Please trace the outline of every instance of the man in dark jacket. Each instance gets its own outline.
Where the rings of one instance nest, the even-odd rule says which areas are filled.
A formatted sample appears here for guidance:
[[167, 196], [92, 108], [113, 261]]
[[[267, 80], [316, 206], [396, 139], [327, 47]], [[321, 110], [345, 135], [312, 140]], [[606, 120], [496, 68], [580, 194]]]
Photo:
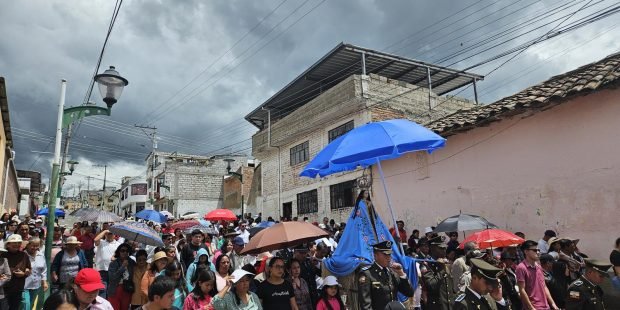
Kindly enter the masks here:
[[437, 262], [428, 262], [426, 271], [423, 275], [423, 284], [427, 294], [426, 304], [423, 309], [434, 310], [446, 310], [451, 309], [450, 306], [454, 300], [453, 281], [450, 272], [448, 262], [445, 257], [446, 255], [446, 245], [438, 236], [430, 241], [430, 251], [431, 257]]
[[412, 297], [414, 293], [413, 289], [407, 278], [402, 266], [397, 263], [391, 263], [392, 245], [392, 241], [384, 241], [373, 245], [375, 263], [369, 266], [362, 267], [358, 274], [359, 305], [361, 310], [384, 309], [389, 302], [397, 300], [397, 293], [399, 292], [408, 297]]
[[203, 248], [207, 249], [203, 242], [204, 236], [200, 230], [196, 229], [191, 232], [191, 239], [189, 243], [182, 249], [181, 255], [181, 259], [186, 271], [190, 264], [194, 262], [197, 253], [199, 249]]

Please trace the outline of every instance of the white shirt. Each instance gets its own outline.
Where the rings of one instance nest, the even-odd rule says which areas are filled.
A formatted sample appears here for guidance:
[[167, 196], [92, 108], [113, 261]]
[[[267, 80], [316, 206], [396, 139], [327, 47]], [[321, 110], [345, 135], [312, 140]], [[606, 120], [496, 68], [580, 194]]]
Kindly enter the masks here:
[[237, 229], [237, 233], [238, 232], [240, 233], [239, 238], [240, 236], [243, 240], [245, 244], [249, 243], [250, 234], [248, 230], [246, 229], [242, 231], [241, 229]]
[[540, 239], [538, 242], [538, 246], [536, 247], [540, 250], [540, 254], [542, 254], [547, 253], [549, 249], [549, 245], [548, 244], [544, 239]]
[[107, 271], [116, 250], [121, 243], [116, 240], [109, 242], [104, 239], [100, 239], [98, 247], [97, 245], [96, 250], [95, 269], [102, 271]]

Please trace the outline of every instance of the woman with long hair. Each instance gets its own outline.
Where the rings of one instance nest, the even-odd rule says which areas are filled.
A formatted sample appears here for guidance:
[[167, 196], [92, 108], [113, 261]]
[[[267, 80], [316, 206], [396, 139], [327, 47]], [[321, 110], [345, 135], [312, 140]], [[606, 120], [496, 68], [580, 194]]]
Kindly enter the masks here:
[[[143, 276], [147, 271], [149, 267], [147, 260], [148, 253], [144, 250], [138, 250], [135, 255], [136, 263], [134, 267], [132, 279], [135, 288], [140, 288]], [[131, 309], [136, 309], [147, 303], [148, 299], [146, 295], [144, 295], [141, 289], [135, 289], [135, 290], [131, 297]]]
[[144, 296], [148, 296], [148, 289], [155, 279], [160, 273], [166, 267], [168, 263], [168, 259], [166, 253], [162, 251], [159, 251], [154, 254], [149, 268], [144, 274], [141, 281], [140, 289]]
[[169, 277], [174, 280], [176, 284], [174, 294], [173, 309], [177, 309], [179, 310], [183, 308], [183, 303], [185, 299], [189, 292], [186, 285], [184, 278], [182, 277], [182, 273], [183, 269], [181, 263], [175, 260], [166, 266], [163, 272], [165, 276]]
[[196, 274], [194, 283], [195, 285], [191, 293], [186, 298], [183, 306], [183, 310], [197, 310], [208, 309], [211, 302], [212, 297], [217, 293], [215, 290], [215, 274], [210, 270], [204, 268], [204, 267], [200, 267]]
[[378, 240], [378, 237], [376, 229], [376, 212], [373, 204], [371, 198], [370, 194], [368, 190], [363, 189], [360, 192], [356, 200], [355, 207], [355, 214], [358, 214], [360, 206], [365, 206], [367, 210], [369, 221], [370, 219], [372, 227], [374, 234], [375, 240]]
[[257, 291], [257, 295], [260, 299], [262, 304], [265, 309], [292, 310], [298, 310], [294, 289], [291, 283], [284, 279], [285, 267], [284, 259], [280, 257], [274, 257], [269, 262], [270, 271], [268, 279], [259, 284]]
[[[254, 293], [249, 290], [254, 274], [253, 274], [242, 269], [238, 269], [233, 273], [231, 277], [227, 277], [227, 281], [224, 289], [220, 290], [218, 294], [213, 297], [212, 304], [215, 310], [263, 310], [259, 297]], [[278, 309], [276, 308], [265, 308], [268, 309]]]
[[216, 260], [215, 265], [216, 288], [218, 292], [222, 290], [226, 285], [226, 279], [232, 272], [231, 262], [229, 257], [225, 254], [221, 254]]
[[224, 240], [222, 244], [218, 250], [217, 250], [213, 256], [213, 263], [215, 263], [219, 256], [223, 254], [226, 254], [231, 252], [233, 248], [233, 244], [231, 239], [229, 238]]
[[133, 274], [136, 263], [129, 257], [131, 256], [133, 251], [129, 244], [124, 243], [118, 246], [113, 256], [113, 259], [109, 266], [108, 273], [108, 286], [107, 288], [108, 300], [115, 309], [128, 309], [131, 302], [131, 297], [135, 290], [135, 286], [133, 280]]
[[299, 260], [292, 258], [288, 263], [288, 270], [290, 277], [290, 281], [293, 286], [295, 294], [295, 298], [297, 305], [300, 310], [313, 310], [310, 292], [308, 284], [304, 279], [300, 277], [301, 271], [301, 264]]

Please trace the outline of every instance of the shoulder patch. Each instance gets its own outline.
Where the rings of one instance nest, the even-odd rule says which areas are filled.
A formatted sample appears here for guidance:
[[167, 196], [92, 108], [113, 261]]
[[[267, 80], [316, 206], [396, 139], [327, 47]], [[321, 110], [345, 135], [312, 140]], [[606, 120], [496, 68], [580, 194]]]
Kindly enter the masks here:
[[574, 299], [579, 300], [580, 298], [580, 293], [581, 292], [572, 290], [570, 291], [569, 292], [569, 296], [567, 296], [571, 299]]
[[460, 302], [465, 298], [465, 294], [460, 294], [455, 300], [455, 302]]
[[369, 269], [371, 269], [369, 268], [373, 265], [368, 265], [361, 267], [361, 269], [359, 270], [365, 271]]
[[573, 286], [581, 286], [583, 283], [583, 281], [579, 280], [577, 280], [573, 282], [572, 285]]

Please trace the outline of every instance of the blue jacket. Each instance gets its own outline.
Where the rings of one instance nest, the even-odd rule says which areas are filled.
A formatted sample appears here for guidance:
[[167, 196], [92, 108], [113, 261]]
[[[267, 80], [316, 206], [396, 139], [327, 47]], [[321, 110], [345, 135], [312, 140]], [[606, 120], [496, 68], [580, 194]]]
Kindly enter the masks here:
[[[51, 267], [51, 271], [57, 273], [55, 274], [59, 275], [61, 266], [60, 266], [65, 252], [64, 249], [59, 252], [58, 252], [53, 261]], [[84, 253], [81, 249], [77, 249], [77, 254], [79, 258], [79, 270], [83, 269], [88, 267], [87, 261]]]
[[213, 265], [210, 261], [209, 263], [208, 251], [206, 249], [202, 248], [200, 249], [199, 249], [194, 260], [195, 261], [191, 263], [188, 268], [185, 276], [186, 282], [187, 287], [190, 292], [193, 290], [193, 284], [191, 280], [194, 275], [195, 274], [198, 263], [201, 256], [207, 256], [207, 258], [206, 263], [209, 264], [211, 270], [215, 272], [214, 263]]

